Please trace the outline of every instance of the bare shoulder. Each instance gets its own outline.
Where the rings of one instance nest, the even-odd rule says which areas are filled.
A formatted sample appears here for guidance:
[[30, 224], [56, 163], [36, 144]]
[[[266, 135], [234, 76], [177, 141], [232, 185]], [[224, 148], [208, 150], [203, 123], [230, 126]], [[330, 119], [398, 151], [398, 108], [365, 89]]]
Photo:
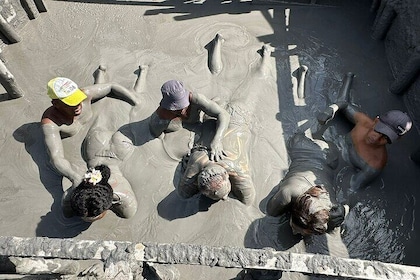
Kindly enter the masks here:
[[48, 123], [52, 124], [56, 123], [53, 121], [54, 117], [54, 106], [53, 108], [52, 106], [45, 110], [41, 118], [41, 124], [48, 124]]
[[209, 99], [207, 97], [202, 94], [198, 93], [193, 93], [191, 92], [190, 94], [191, 102], [196, 104], [201, 105], [206, 104], [204, 103], [209, 101]]
[[356, 123], [357, 124], [362, 125], [360, 126], [370, 127], [374, 124], [374, 120], [366, 114], [361, 112], [357, 112], [354, 116]]

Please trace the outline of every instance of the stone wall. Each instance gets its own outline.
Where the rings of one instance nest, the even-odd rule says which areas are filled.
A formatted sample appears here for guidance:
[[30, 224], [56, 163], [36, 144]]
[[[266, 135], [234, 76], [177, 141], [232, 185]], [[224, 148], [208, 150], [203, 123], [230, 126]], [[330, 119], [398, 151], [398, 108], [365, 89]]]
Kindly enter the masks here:
[[418, 94], [420, 91], [420, 21], [419, 17], [420, 11], [420, 1], [416, 0], [372, 0], [372, 11], [376, 13], [376, 18], [374, 23], [372, 36], [376, 39], [384, 41], [388, 61], [395, 80], [389, 87], [391, 93], [396, 94], [403, 95], [404, 101], [414, 122], [414, 125], [418, 132], [420, 131], [420, 111], [415, 109], [420, 107], [420, 99]]
[[[40, 12], [47, 12], [46, 8], [42, 0], [3, 0], [0, 4], [0, 54], [3, 47], [8, 44], [14, 44], [20, 42], [22, 39], [19, 31], [31, 20], [37, 18]], [[14, 76], [8, 69], [2, 57], [0, 60], [0, 83], [6, 92], [8, 98], [12, 99], [24, 96], [24, 93], [15, 80]]]
[[11, 44], [19, 42], [21, 40], [20, 31], [30, 20], [34, 19], [38, 16], [40, 12], [46, 12], [46, 7], [42, 0], [5, 0], [0, 3], [0, 32], [1, 48], [6, 44]]
[[[240, 268], [251, 270], [285, 271], [309, 274], [332, 276], [336, 279], [399, 279], [412, 280], [420, 278], [420, 268], [417, 267], [363, 260], [342, 258], [316, 254], [303, 254], [270, 250], [227, 247], [218, 247], [184, 244], [137, 243], [114, 241], [97, 241], [66, 239], [52, 239], [44, 237], [31, 238], [9, 237], [0, 236], [0, 255], [9, 257], [0, 267], [6, 269], [6, 262], [10, 262], [14, 273], [23, 274], [49, 274], [51, 270], [45, 270], [45, 266], [49, 264], [49, 268], [56, 268], [55, 274], [77, 274], [78, 266], [70, 264], [69, 260], [98, 260], [104, 262], [103, 279], [145, 279], [140, 275], [145, 263], [155, 268], [154, 273], [158, 276], [150, 279], [161, 279], [176, 280], [181, 278], [174, 267], [168, 268], [158, 267], [162, 264], [200, 265], [213, 267]], [[124, 277], [119, 277], [124, 272]]]

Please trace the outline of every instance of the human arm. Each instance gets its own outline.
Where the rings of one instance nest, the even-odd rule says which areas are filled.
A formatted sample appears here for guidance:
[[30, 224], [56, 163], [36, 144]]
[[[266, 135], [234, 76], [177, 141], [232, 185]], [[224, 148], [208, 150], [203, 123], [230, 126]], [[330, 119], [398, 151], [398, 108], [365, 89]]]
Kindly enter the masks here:
[[127, 219], [132, 217], [136, 214], [138, 207], [138, 203], [135, 194], [132, 189], [132, 187], [128, 180], [123, 176], [118, 167], [114, 166], [110, 166], [111, 172], [111, 176], [108, 182], [112, 187], [114, 192], [113, 197], [113, 204], [111, 209], [118, 217]]
[[322, 112], [318, 114], [317, 118], [319, 123], [321, 124], [325, 124], [327, 123], [334, 118], [335, 114], [338, 112], [342, 113], [346, 118], [348, 120], [352, 123], [355, 124], [359, 121], [364, 119], [367, 115], [363, 113], [355, 106], [354, 105], [344, 101], [340, 101], [331, 105]]
[[138, 204], [134, 193], [133, 192], [129, 193], [122, 193], [114, 192], [113, 203], [111, 209], [118, 217], [128, 219], [132, 217], [136, 214], [138, 208]]
[[200, 108], [203, 112], [212, 117], [216, 118], [217, 121], [216, 126], [216, 132], [210, 144], [210, 154], [209, 156], [210, 160], [215, 161], [221, 160], [225, 155], [223, 149], [222, 140], [230, 121], [230, 117], [229, 113], [225, 110], [213, 100], [209, 99], [203, 95], [196, 93], [192, 95], [192, 102], [196, 103]]
[[70, 163], [64, 156], [64, 151], [62, 141], [60, 135], [59, 129], [57, 125], [51, 122], [47, 122], [44, 120], [41, 125], [44, 136], [44, 140], [51, 163], [56, 170], [65, 177], [69, 179], [72, 183], [78, 185], [81, 181], [83, 176], [77, 172], [73, 169]]
[[282, 187], [282, 181], [277, 187], [278, 189], [276, 193], [269, 199], [266, 210], [268, 215], [276, 217], [281, 215], [289, 211], [292, 200], [292, 196]]
[[249, 174], [242, 174], [240, 175], [236, 172], [228, 172], [230, 181], [231, 181], [232, 191], [237, 198], [243, 203], [248, 206], [252, 204], [254, 202], [256, 193], [255, 192], [255, 187], [253, 183], [252, 179]]
[[381, 170], [366, 165], [363, 169], [359, 170], [356, 174], [352, 175], [350, 181], [350, 192], [355, 192], [359, 189], [366, 186], [366, 185], [372, 181], [377, 177], [378, 177], [381, 172]]
[[193, 152], [190, 156], [184, 173], [181, 177], [177, 189], [178, 195], [182, 198], [186, 199], [191, 197], [198, 193], [199, 193], [197, 178], [198, 175], [202, 170], [205, 164], [209, 159], [206, 151], [197, 150]]
[[128, 102], [132, 105], [138, 105], [139, 103], [136, 96], [135, 97], [134, 91], [129, 90], [121, 85], [114, 83], [104, 83], [102, 84], [96, 84], [89, 86], [83, 87], [81, 90], [93, 101], [100, 99], [112, 93], [116, 96], [123, 99], [123, 100]]

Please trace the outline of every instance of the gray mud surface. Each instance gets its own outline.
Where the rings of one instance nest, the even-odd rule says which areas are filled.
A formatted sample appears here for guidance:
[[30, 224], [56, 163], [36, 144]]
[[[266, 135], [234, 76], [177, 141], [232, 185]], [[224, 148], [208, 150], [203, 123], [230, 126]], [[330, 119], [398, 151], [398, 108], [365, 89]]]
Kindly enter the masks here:
[[[286, 140], [296, 132], [317, 129], [316, 114], [330, 104], [337, 95], [344, 75], [350, 71], [355, 73], [352, 89], [353, 101], [372, 117], [389, 109], [406, 110], [402, 97], [389, 94], [387, 89], [393, 78], [387, 62], [383, 42], [373, 40], [369, 35], [374, 17], [365, 1], [337, 1], [344, 5], [310, 7], [303, 5], [253, 5], [249, 2], [229, 2], [205, 1], [201, 5], [192, 2], [172, 1], [45, 1], [48, 11], [26, 25], [20, 32], [22, 42], [4, 47], [2, 57], [26, 95], [22, 98], [0, 102], [0, 184], [1, 194], [0, 223], [1, 235], [29, 237], [39, 236], [141, 242], [183, 243], [254, 248], [272, 247], [276, 250], [317, 253], [379, 261], [420, 265], [416, 249], [419, 243], [416, 198], [419, 193], [417, 179], [420, 169], [408, 157], [418, 144], [419, 137], [415, 128], [397, 143], [389, 147], [389, 162], [382, 175], [366, 189], [349, 198], [345, 181], [351, 171], [343, 165], [337, 177], [336, 198], [353, 206], [340, 235], [315, 237], [302, 240], [293, 236], [286, 219], [265, 217], [265, 205], [270, 193], [287, 171], [289, 161], [285, 147]], [[139, 210], [133, 218], [124, 221], [110, 212], [101, 220], [90, 225], [77, 219], [66, 219], [61, 215], [60, 200], [64, 190], [70, 186], [70, 182], [56, 174], [49, 165], [39, 124], [42, 113], [51, 104], [46, 92], [46, 82], [57, 76], [69, 77], [82, 87], [93, 83], [92, 75], [100, 63], [107, 65], [109, 79], [130, 88], [134, 85], [139, 65], [149, 65], [145, 88], [141, 94], [141, 105], [133, 109], [130, 105], [108, 96], [93, 105], [99, 117], [108, 117], [115, 130], [124, 127], [131, 131], [135, 149], [133, 155], [124, 163], [123, 171], [133, 187], [139, 203]], [[169, 134], [163, 140], [152, 138], [146, 123], [160, 101], [160, 86], [168, 79], [181, 79], [191, 90], [227, 101], [246, 77], [249, 67], [261, 57], [258, 51], [264, 43], [275, 48], [270, 59], [273, 81], [270, 91], [262, 92], [251, 127], [252, 133], [250, 159], [257, 195], [254, 205], [247, 207], [234, 198], [213, 204], [204, 198], [195, 197], [188, 201], [181, 201], [176, 194], [174, 184], [178, 180], [181, 156], [187, 152], [191, 132], [184, 130]], [[179, 265], [182, 279], [230, 279], [235, 277], [241, 270]], [[206, 47], [218, 32], [225, 38], [222, 48], [223, 71], [216, 76], [207, 67], [208, 51]], [[83, 171], [87, 167], [81, 156], [80, 147], [88, 128], [77, 135], [63, 141], [66, 155], [75, 167]], [[295, 96], [296, 71], [300, 64], [308, 66], [304, 100]], [[342, 134], [351, 128], [338, 117], [327, 131], [327, 137], [340, 144]], [[309, 276], [285, 274], [292, 279], [305, 279]]]

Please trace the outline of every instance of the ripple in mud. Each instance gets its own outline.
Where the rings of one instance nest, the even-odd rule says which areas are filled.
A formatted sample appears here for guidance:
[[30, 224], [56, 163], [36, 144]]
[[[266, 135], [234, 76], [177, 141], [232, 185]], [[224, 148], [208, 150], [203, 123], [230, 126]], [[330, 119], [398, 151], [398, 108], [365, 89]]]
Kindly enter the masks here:
[[405, 239], [404, 232], [398, 228], [391, 228], [389, 219], [386, 216], [386, 212], [383, 203], [379, 201], [367, 201], [363, 203], [357, 203], [351, 210], [344, 223], [342, 237], [344, 242], [347, 246], [348, 251], [351, 258], [382, 261], [394, 263], [400, 263], [404, 257], [404, 247], [401, 241]]

